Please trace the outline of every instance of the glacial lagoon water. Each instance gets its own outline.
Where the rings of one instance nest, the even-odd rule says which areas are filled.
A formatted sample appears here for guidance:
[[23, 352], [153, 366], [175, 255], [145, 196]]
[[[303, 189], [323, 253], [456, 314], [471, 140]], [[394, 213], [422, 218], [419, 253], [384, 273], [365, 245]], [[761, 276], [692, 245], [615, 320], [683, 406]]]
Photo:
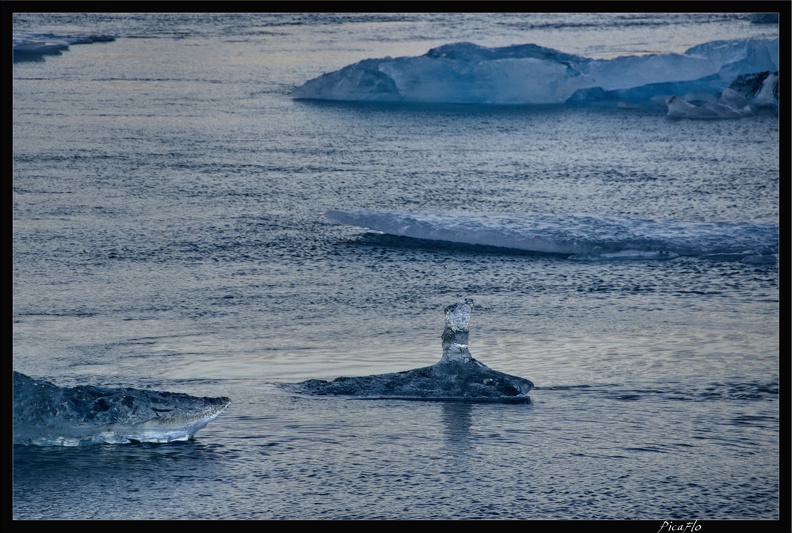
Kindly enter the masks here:
[[[14, 32], [111, 35], [116, 39], [80, 45], [13, 65], [13, 369], [64, 388], [91, 385], [231, 398], [231, 405], [187, 442], [13, 447], [13, 519], [386, 519], [653, 520], [720, 519], [779, 520], [779, 117], [769, 109], [730, 120], [674, 119], [665, 108], [606, 99], [586, 105], [549, 105], [328, 101], [295, 99], [294, 91], [310, 80], [371, 58], [421, 56], [438, 47], [466, 41], [489, 49], [527, 43], [594, 60], [684, 52], [704, 42], [777, 39], [778, 24], [758, 24], [745, 14], [14, 14]], [[469, 351], [489, 368], [533, 381], [530, 405], [368, 400], [298, 394], [284, 384], [405, 371], [435, 364], [442, 355], [443, 308], [472, 297]], [[580, 249], [512, 246], [527, 238]], [[738, 249], [710, 246], [733, 243], [734, 234], [746, 243]], [[687, 247], [662, 246], [669, 235]]]

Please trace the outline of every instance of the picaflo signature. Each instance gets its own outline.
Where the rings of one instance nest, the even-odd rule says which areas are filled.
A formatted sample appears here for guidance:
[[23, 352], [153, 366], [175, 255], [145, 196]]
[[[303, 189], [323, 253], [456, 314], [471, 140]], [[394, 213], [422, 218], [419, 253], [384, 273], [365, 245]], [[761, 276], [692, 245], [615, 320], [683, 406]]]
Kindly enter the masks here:
[[669, 533], [673, 532], [678, 533], [694, 533], [700, 531], [702, 526], [697, 523], [697, 519], [693, 521], [683, 522], [664, 521], [657, 533], [661, 533], [665, 532]]

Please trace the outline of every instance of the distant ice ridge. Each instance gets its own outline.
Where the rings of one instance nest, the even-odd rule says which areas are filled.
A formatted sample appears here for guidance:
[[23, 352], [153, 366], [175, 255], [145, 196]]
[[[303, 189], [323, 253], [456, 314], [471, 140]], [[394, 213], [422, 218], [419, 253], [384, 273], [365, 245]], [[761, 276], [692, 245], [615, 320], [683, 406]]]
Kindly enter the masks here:
[[113, 444], [136, 442], [161, 443], [188, 440], [225, 410], [231, 402], [228, 398], [193, 397], [186, 394], [124, 388], [113, 389], [91, 386], [59, 387], [49, 382], [32, 378], [14, 370], [13, 375], [13, 444], [48, 446], [77, 446], [106, 443]]
[[115, 37], [110, 35], [90, 34], [81, 33], [75, 34], [37, 33], [31, 32], [15, 32], [13, 35], [13, 51], [15, 60], [25, 59], [25, 56], [34, 56], [29, 59], [46, 55], [59, 55], [64, 51], [69, 49], [70, 45], [81, 44], [88, 44], [96, 42], [105, 42], [114, 41]]
[[430, 401], [453, 401], [475, 403], [514, 403], [531, 404], [531, 398], [525, 394], [535, 386], [529, 380], [495, 371], [473, 358], [468, 348], [468, 324], [473, 305], [471, 298], [445, 307], [445, 325], [442, 337], [443, 355], [435, 365], [401, 372], [357, 377], [339, 377], [332, 381], [310, 380], [294, 385], [295, 390], [304, 393], [318, 395], [336, 395], [370, 399], [392, 399]]
[[491, 246], [546, 253], [564, 254], [575, 260], [627, 260], [670, 259], [680, 256], [733, 255], [737, 258], [778, 254], [778, 223], [659, 221], [587, 214], [524, 214], [518, 215], [496, 214], [470, 214], [359, 210], [349, 211], [331, 210], [325, 214], [330, 220], [394, 235], [428, 240]]
[[526, 44], [489, 48], [466, 42], [440, 46], [419, 57], [368, 59], [307, 81], [293, 92], [293, 98], [352, 101], [505, 104], [553, 104], [593, 102], [606, 100], [663, 104], [667, 98], [692, 92], [704, 92], [718, 96], [738, 75], [778, 71], [778, 39], [770, 40], [742, 40], [709, 42], [689, 49], [683, 54], [658, 54], [620, 57], [604, 60], [587, 58], [532, 44]]

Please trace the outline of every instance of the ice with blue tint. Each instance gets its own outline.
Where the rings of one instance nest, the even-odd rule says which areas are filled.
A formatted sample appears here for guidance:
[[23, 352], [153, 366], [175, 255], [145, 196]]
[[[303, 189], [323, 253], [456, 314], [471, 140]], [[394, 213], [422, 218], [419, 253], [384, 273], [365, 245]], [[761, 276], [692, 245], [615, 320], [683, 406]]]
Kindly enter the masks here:
[[778, 252], [778, 223], [660, 221], [588, 214], [514, 214], [480, 214], [355, 210], [351, 211], [331, 210], [325, 214], [333, 221], [394, 235], [418, 239], [500, 247], [527, 251], [568, 255], [573, 259], [670, 259], [680, 256], [704, 256], [715, 254], [739, 256], [766, 255], [775, 256]]
[[330, 381], [313, 379], [291, 386], [295, 390], [304, 393], [318, 395], [335, 395], [371, 399], [392, 399], [426, 401], [441, 401], [475, 403], [508, 403], [531, 404], [531, 399], [527, 394], [534, 386], [530, 380], [496, 371], [473, 358], [468, 348], [468, 325], [474, 302], [470, 298], [444, 308], [445, 326], [441, 337], [443, 350], [441, 360], [430, 366], [401, 372], [357, 377], [340, 377]]
[[189, 440], [201, 429], [221, 414], [231, 402], [227, 397], [196, 397], [185, 394], [126, 388], [105, 388], [93, 386], [59, 387], [47, 381], [35, 379], [14, 370], [13, 377], [13, 444], [48, 446], [77, 446], [106, 443], [113, 444], [137, 442], [160, 443]]
[[695, 91], [719, 95], [739, 75], [778, 71], [778, 39], [764, 40], [754, 39], [710, 42], [693, 47], [682, 54], [660, 54], [624, 56], [611, 59], [592, 59], [532, 44], [490, 48], [467, 42], [444, 45], [430, 50], [423, 56], [367, 59], [307, 81], [293, 92], [293, 98], [349, 101], [459, 103], [472, 104], [553, 104], [593, 102], [607, 100], [663, 103], [666, 98]]
[[669, 117], [678, 118], [701, 119], [724, 119], [745, 117], [754, 115], [758, 111], [765, 110], [778, 111], [778, 72], [773, 73], [769, 71], [765, 72], [740, 75], [718, 96], [703, 92], [689, 93], [680, 97], [672, 96], [666, 100], [667, 112]]

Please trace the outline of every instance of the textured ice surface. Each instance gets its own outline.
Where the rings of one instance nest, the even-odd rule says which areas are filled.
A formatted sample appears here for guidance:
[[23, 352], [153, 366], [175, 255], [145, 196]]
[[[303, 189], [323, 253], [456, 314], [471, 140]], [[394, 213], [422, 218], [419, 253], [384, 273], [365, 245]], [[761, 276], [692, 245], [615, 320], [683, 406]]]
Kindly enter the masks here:
[[299, 392], [320, 395], [341, 395], [372, 399], [387, 398], [428, 401], [433, 400], [491, 403], [531, 403], [530, 397], [525, 394], [533, 388], [533, 383], [529, 380], [495, 371], [473, 358], [468, 349], [468, 322], [474, 304], [471, 299], [445, 307], [445, 326], [442, 336], [443, 354], [440, 361], [431, 366], [401, 372], [358, 377], [340, 377], [332, 381], [310, 380], [295, 385]]
[[124, 388], [113, 389], [91, 386], [59, 387], [49, 382], [32, 378], [14, 370], [13, 440], [15, 444], [76, 446], [103, 443], [151, 442], [158, 443], [188, 440], [222, 412], [231, 403], [228, 398], [193, 397], [186, 394]]
[[352, 211], [327, 211], [327, 217], [334, 221], [379, 231], [389, 234], [420, 239], [502, 247], [536, 252], [569, 254], [576, 259], [597, 257], [601, 259], [669, 259], [679, 255], [696, 256], [710, 254], [764, 255], [778, 253], [778, 223], [708, 222], [659, 221], [586, 214], [529, 214], [517, 215], [495, 214], [470, 214], [356, 210]]
[[740, 75], [717, 97], [708, 93], [696, 92], [687, 94], [681, 97], [672, 96], [666, 102], [668, 116], [676, 118], [707, 119], [720, 119], [739, 118], [753, 115], [756, 111], [768, 109], [778, 112], [778, 72], [767, 72]]
[[667, 112], [668, 116], [675, 118], [708, 119], [720, 119], [739, 118], [752, 115], [753, 112], [748, 103], [736, 107], [723, 100], [718, 100], [712, 101], [708, 99], [700, 100], [694, 100], [672, 96], [667, 101]]
[[646, 101], [699, 91], [718, 94], [739, 75], [778, 70], [778, 39], [772, 40], [739, 40], [710, 42], [693, 47], [682, 54], [656, 54], [597, 60], [531, 44], [489, 48], [466, 42], [443, 45], [417, 57], [367, 59], [308, 81], [294, 91], [294, 98], [356, 101], [510, 104], [549, 104], [609, 100]]
[[749, 100], [753, 106], [778, 106], [778, 71], [774, 72], [767, 71], [758, 73], [740, 75], [730, 84], [729, 89]]

